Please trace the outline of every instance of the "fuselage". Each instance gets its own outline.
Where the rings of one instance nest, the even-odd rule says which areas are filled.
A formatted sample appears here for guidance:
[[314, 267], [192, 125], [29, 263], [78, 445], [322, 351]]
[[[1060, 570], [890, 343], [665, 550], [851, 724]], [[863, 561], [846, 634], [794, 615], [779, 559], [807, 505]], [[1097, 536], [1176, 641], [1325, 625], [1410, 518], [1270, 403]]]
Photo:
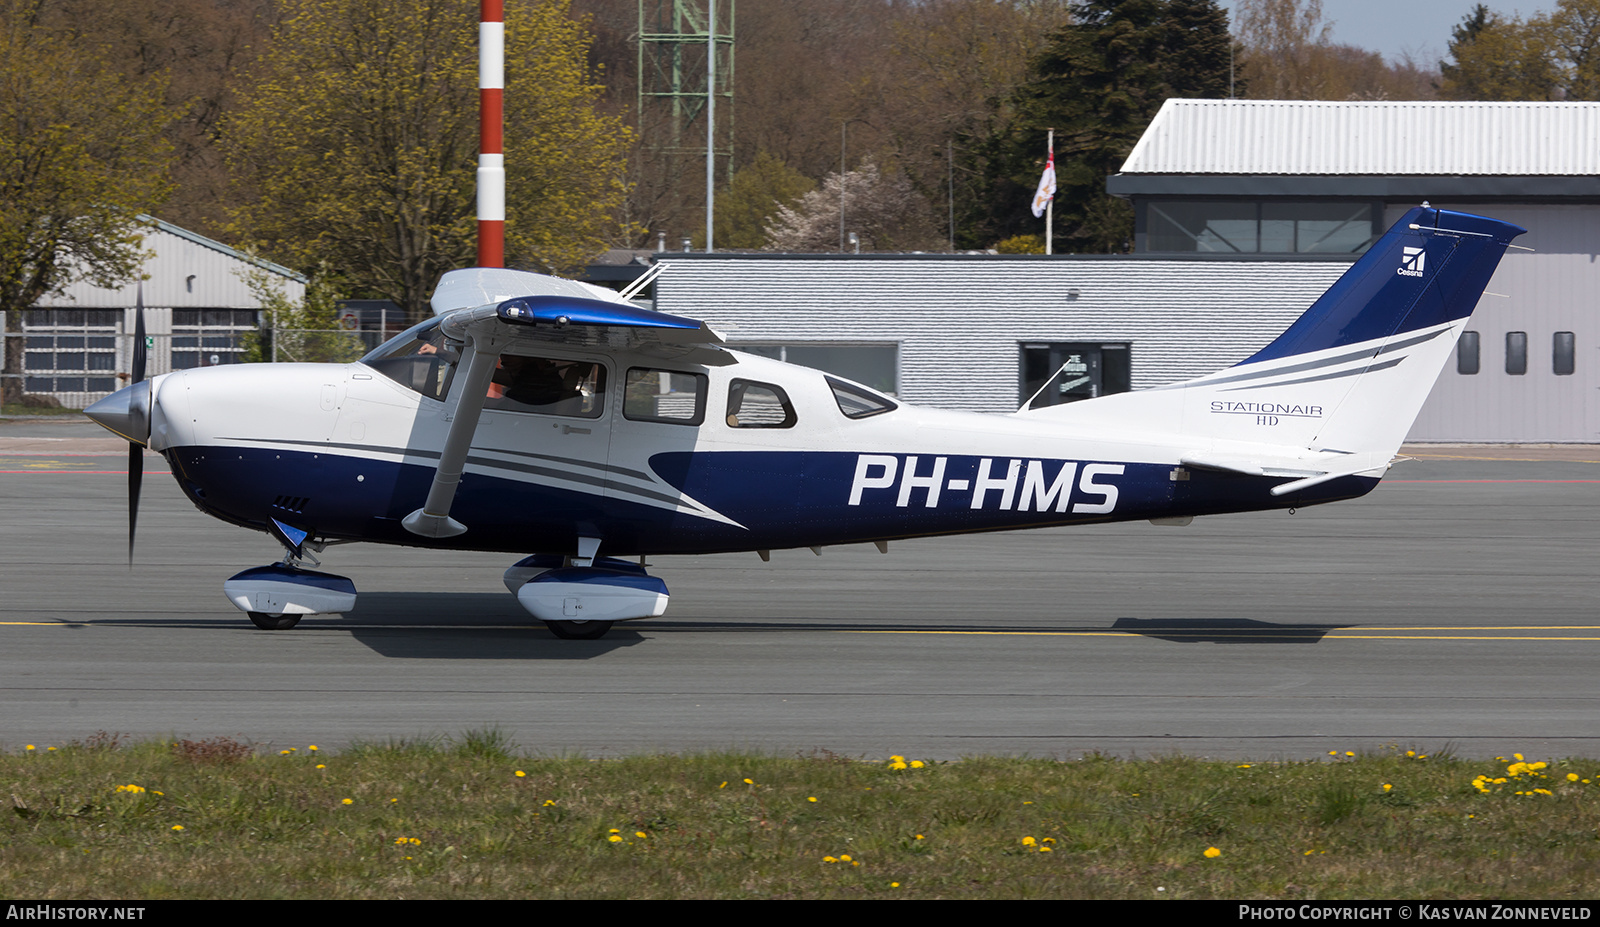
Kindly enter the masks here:
[[695, 364], [657, 352], [631, 353], [545, 344], [532, 351], [542, 362], [584, 372], [584, 386], [562, 403], [489, 402], [478, 423], [451, 514], [468, 529], [454, 538], [419, 537], [400, 524], [427, 494], [452, 417], [452, 396], [379, 363], [252, 365], [198, 369], [164, 375], [153, 384], [151, 447], [165, 454], [182, 489], [204, 512], [258, 530], [274, 518], [325, 539], [524, 553], [572, 551], [579, 537], [601, 538], [606, 555], [764, 550], [1113, 520], [1164, 519], [1326, 502], [1362, 495], [1378, 482], [1370, 476], [1344, 476], [1282, 500], [1268, 495], [1273, 481], [1181, 466], [1185, 446], [1154, 434], [1070, 427], [1041, 416], [968, 413], [908, 406], [822, 372], [727, 350], [716, 364]]

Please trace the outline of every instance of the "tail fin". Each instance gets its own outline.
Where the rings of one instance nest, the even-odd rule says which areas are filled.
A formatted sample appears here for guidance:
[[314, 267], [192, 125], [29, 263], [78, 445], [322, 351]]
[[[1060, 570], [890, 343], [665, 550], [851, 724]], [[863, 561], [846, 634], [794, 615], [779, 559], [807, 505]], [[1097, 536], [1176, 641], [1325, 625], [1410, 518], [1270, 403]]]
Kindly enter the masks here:
[[1315, 453], [1355, 454], [1385, 462], [1399, 448], [1510, 241], [1527, 230], [1500, 220], [1425, 207], [1411, 209], [1293, 324], [1267, 346], [1231, 368], [1186, 382], [1026, 413], [1054, 418], [1064, 423], [1109, 421], [1182, 442], [1198, 456], [1237, 442], [1275, 445]]

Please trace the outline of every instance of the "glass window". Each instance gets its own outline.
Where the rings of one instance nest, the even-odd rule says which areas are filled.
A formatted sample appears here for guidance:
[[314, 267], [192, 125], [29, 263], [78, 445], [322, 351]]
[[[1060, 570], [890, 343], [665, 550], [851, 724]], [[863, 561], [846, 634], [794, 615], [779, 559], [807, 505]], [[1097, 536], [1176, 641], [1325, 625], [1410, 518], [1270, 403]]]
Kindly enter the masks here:
[[736, 428], [790, 428], [796, 423], [797, 417], [789, 400], [782, 388], [775, 385], [739, 379], [735, 379], [730, 384], [726, 419], [728, 426]]
[[1506, 333], [1506, 347], [1505, 370], [1508, 375], [1525, 375], [1527, 370], [1527, 334], [1519, 331]]
[[1148, 251], [1201, 252], [1254, 252], [1259, 251], [1256, 204], [1252, 202], [1179, 202], [1157, 201], [1149, 204], [1148, 220], [1149, 226]]
[[894, 344], [863, 345], [859, 344], [790, 343], [786, 344], [732, 344], [736, 350], [812, 368], [859, 383], [892, 396], [897, 392], [897, 362], [898, 346]]
[[694, 425], [700, 425], [704, 419], [708, 381], [707, 375], [645, 368], [632, 368], [627, 372], [623, 412], [628, 420]]
[[1555, 375], [1562, 376], [1573, 375], [1575, 368], [1575, 336], [1573, 332], [1555, 332], [1553, 340], [1553, 371]]
[[484, 409], [591, 418], [598, 418], [602, 413], [606, 384], [605, 367], [597, 362], [508, 354], [501, 354], [491, 380]]
[[447, 394], [459, 356], [456, 350], [443, 335], [437, 318], [425, 321], [379, 346], [363, 358], [362, 363], [405, 387], [441, 402]]
[[1460, 337], [1457, 348], [1457, 369], [1459, 375], [1477, 375], [1480, 370], [1480, 337], [1477, 331], [1464, 331]]
[[1151, 201], [1146, 208], [1145, 250], [1149, 252], [1297, 253], [1359, 254], [1375, 240], [1373, 224], [1376, 208], [1372, 202], [1251, 201], [1245, 200], [1201, 200], [1193, 201]]
[[830, 376], [825, 378], [831, 389], [841, 412], [849, 419], [861, 419], [888, 412], [897, 408], [897, 404], [885, 397], [857, 385]]

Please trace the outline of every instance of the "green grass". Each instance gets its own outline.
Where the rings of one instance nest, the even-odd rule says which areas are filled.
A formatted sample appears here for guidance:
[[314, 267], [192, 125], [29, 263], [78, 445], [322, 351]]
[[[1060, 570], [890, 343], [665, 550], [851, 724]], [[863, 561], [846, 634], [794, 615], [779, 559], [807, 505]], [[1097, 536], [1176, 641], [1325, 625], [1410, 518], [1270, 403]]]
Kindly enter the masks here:
[[0, 756], [0, 817], [0, 896], [45, 899], [276, 898], [796, 898], [1559, 899], [1596, 897], [1600, 879], [1600, 761], [1570, 760], [1509, 774], [1510, 763], [1387, 754], [1246, 765], [1181, 758], [1129, 761], [1095, 757], [1074, 761], [982, 757], [899, 768], [887, 758], [789, 757], [720, 753], [602, 759], [521, 756], [505, 733], [492, 729], [447, 738], [259, 755], [229, 740], [123, 745], [111, 734], [55, 749], [9, 750]]

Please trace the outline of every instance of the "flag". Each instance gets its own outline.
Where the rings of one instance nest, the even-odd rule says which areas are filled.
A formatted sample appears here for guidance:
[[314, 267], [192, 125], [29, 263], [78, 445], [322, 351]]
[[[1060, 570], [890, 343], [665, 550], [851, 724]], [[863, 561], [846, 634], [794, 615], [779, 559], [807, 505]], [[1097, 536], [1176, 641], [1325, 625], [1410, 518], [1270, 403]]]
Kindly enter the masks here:
[[1056, 190], [1056, 182], [1053, 158], [1053, 150], [1048, 155], [1047, 164], [1042, 175], [1036, 192], [1032, 202], [1032, 211], [1035, 218], [1044, 216], [1048, 203], [1052, 200]]

